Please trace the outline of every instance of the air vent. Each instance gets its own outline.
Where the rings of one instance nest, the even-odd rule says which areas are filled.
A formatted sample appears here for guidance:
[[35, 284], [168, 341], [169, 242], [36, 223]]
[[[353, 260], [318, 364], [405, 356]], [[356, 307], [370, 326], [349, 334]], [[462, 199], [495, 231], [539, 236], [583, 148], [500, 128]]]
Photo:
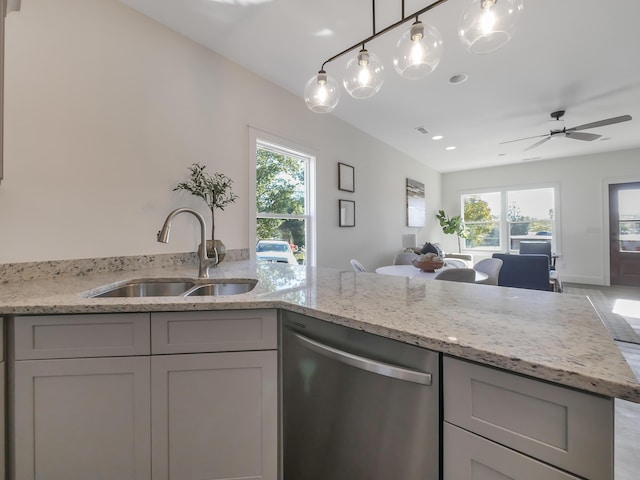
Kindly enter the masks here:
[[423, 134], [428, 134], [428, 130], [425, 129], [425, 127], [421, 126], [417, 127], [416, 126], [416, 130]]

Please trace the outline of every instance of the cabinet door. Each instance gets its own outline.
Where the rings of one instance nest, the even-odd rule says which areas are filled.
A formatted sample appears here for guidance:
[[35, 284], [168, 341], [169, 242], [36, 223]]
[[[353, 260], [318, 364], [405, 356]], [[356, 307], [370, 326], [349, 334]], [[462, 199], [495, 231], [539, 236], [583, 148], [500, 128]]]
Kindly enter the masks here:
[[578, 480], [578, 478], [538, 461], [445, 422], [443, 432], [443, 480]]
[[153, 438], [152, 471], [154, 480], [227, 479], [231, 478], [276, 480], [278, 459], [277, 412], [277, 351], [259, 351], [190, 355], [152, 356], [152, 434]]
[[121, 357], [28, 361], [18, 361], [15, 365], [14, 421], [13, 436], [15, 447], [15, 478], [20, 480], [39, 479], [150, 480], [150, 383], [150, 361], [148, 357]]

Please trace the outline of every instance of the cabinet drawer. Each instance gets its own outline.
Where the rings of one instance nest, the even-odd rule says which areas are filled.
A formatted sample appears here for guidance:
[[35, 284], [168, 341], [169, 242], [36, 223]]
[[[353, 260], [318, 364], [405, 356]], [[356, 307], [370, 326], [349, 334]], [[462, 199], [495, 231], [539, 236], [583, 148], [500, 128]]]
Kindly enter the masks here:
[[159, 354], [254, 350], [277, 349], [277, 310], [263, 309], [261, 310], [251, 310], [156, 313], [151, 313], [151, 326], [152, 354]]
[[526, 456], [490, 441], [445, 422], [443, 432], [443, 480], [471, 480], [475, 479], [492, 480], [503, 480], [507, 479], [516, 480], [579, 480], [578, 478]]
[[19, 316], [14, 318], [15, 350], [16, 360], [116, 356], [149, 355], [150, 348], [149, 313], [144, 313], [120, 314], [60, 315], [50, 316]]
[[614, 405], [612, 399], [596, 396], [445, 356], [443, 363], [443, 373], [444, 420], [531, 456], [592, 480], [611, 480], [613, 473], [613, 447]]

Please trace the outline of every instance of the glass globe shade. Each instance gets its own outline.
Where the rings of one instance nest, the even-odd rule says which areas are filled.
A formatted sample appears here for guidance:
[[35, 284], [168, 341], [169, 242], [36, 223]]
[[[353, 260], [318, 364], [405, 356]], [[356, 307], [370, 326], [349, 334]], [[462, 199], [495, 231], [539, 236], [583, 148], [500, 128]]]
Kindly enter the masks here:
[[405, 79], [414, 80], [422, 78], [434, 71], [442, 58], [443, 46], [442, 36], [437, 29], [429, 25], [424, 25], [418, 21], [411, 26], [412, 27], [403, 34], [396, 45], [396, 51], [393, 62], [395, 70]]
[[356, 57], [352, 58], [347, 64], [343, 80], [343, 84], [348, 93], [354, 98], [361, 99], [372, 97], [379, 91], [384, 81], [384, 66], [378, 57], [374, 54], [369, 52], [363, 48]]
[[461, 14], [458, 31], [459, 37], [466, 49], [473, 53], [484, 54], [495, 51], [510, 41], [515, 32], [519, 18], [523, 8], [523, 0], [470, 0]]
[[309, 79], [304, 88], [304, 97], [307, 107], [312, 111], [316, 113], [328, 113], [332, 111], [338, 103], [340, 95], [340, 89], [336, 80], [321, 70], [318, 74]]

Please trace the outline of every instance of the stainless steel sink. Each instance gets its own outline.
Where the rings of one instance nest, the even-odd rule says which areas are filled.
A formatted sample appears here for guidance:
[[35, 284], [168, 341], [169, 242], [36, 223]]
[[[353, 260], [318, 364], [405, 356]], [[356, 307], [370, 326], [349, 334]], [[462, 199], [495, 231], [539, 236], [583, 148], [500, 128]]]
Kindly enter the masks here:
[[196, 285], [192, 282], [186, 281], [164, 280], [146, 280], [144, 281], [133, 281], [126, 284], [91, 296], [95, 298], [116, 297], [145, 297], [168, 296], [180, 296]]
[[231, 295], [246, 293], [253, 290], [257, 282], [245, 281], [244, 282], [232, 283], [224, 282], [201, 285], [194, 288], [186, 292], [186, 296], [208, 296]]
[[92, 298], [111, 298], [162, 297], [173, 296], [177, 297], [235, 295], [250, 292], [257, 285], [257, 280], [245, 279], [204, 280], [196, 281], [169, 279], [146, 279], [131, 281], [125, 284], [91, 295]]

